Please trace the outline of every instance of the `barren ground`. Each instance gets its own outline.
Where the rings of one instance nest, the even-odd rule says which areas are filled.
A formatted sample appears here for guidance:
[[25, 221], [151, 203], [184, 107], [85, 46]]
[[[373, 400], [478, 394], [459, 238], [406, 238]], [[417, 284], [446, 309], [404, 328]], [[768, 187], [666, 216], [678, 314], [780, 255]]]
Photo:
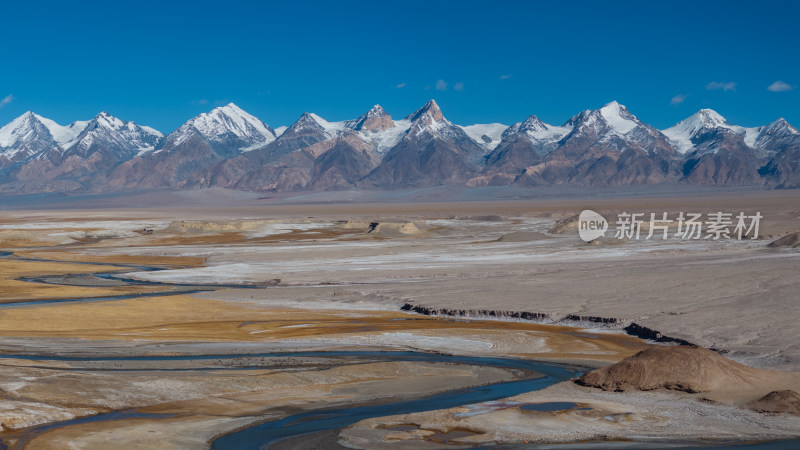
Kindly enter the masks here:
[[[617, 438], [762, 439], [800, 435], [798, 418], [758, 414], [739, 405], [774, 388], [798, 389], [795, 371], [800, 370], [799, 249], [768, 249], [765, 244], [800, 228], [800, 192], [786, 191], [681, 197], [538, 200], [446, 203], [322, 205], [251, 204], [216, 208], [160, 208], [9, 212], [0, 217], [0, 251], [14, 252], [0, 261], [0, 346], [4, 354], [97, 356], [245, 353], [314, 349], [407, 349], [465, 355], [505, 356], [561, 361], [596, 367], [615, 362], [651, 344], [624, 334], [620, 329], [631, 322], [717, 351], [746, 365], [786, 373], [735, 401], [719, 397], [661, 392], [618, 394], [563, 383], [509, 400], [513, 402], [568, 401], [593, 409], [545, 413], [519, 410], [518, 404], [460, 416], [461, 409], [361, 422], [340, 435], [348, 444], [368, 448], [418, 446], [431, 431], [472, 430], [458, 442], [522, 442], [530, 439], [531, 424], [549, 431], [537, 435], [547, 441], [582, 440], [602, 435]], [[25, 359], [0, 359], [0, 417], [8, 443], [27, 441], [30, 448], [103, 448], [111, 438], [132, 447], [201, 448], [216, 435], [298, 409], [398, 395], [416, 395], [505, 379], [512, 375], [498, 368], [407, 362], [376, 362], [354, 366], [328, 362], [326, 371], [271, 369], [225, 370], [221, 362], [196, 367], [193, 362], [105, 362]], [[583, 244], [574, 230], [552, 231], [556, 219], [571, 217], [586, 208], [612, 217], [619, 212], [762, 212], [760, 239], [744, 241], [682, 241], [677, 239]], [[30, 435], [25, 427], [132, 407], [139, 412], [175, 414], [166, 418], [136, 417], [58, 427]], [[465, 315], [459, 318], [427, 316], [399, 310], [404, 304]], [[496, 320], [500, 311], [535, 312], [537, 321]], [[22, 303], [87, 297], [102, 298], [96, 301]], [[417, 430], [394, 431], [385, 426], [413, 423]], [[126, 278], [166, 285], [127, 283]], [[107, 272], [124, 279], [93, 277]], [[152, 272], [131, 266], [165, 268]], [[701, 424], [688, 434], [686, 424]], [[119, 295], [153, 295], [121, 299]]]

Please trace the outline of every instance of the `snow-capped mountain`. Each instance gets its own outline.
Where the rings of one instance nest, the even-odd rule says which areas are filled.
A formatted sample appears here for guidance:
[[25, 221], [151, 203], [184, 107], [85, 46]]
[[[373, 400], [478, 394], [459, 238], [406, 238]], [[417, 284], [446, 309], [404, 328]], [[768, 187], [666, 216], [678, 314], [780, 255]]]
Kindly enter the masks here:
[[359, 137], [366, 142], [374, 146], [375, 151], [381, 154], [385, 153], [397, 144], [407, 132], [410, 127], [411, 122], [407, 120], [394, 120], [381, 106], [376, 104], [369, 110], [357, 119], [345, 122], [346, 128], [356, 131]]
[[527, 145], [539, 155], [543, 155], [551, 152], [556, 146], [558, 142], [572, 130], [572, 126], [568, 124], [561, 126], [555, 126], [544, 123], [537, 116], [532, 115], [522, 122], [517, 122], [503, 132], [500, 145], [505, 148], [517, 145]]
[[358, 119], [346, 121], [331, 122], [313, 113], [305, 112], [273, 142], [261, 148], [222, 162], [199, 173], [186, 182], [194, 186], [217, 186], [249, 190], [292, 189], [303, 188], [330, 189], [351, 187], [381, 160], [377, 150], [396, 127], [388, 115], [377, 105]]
[[[612, 186], [648, 184], [666, 182], [678, 176], [677, 160], [681, 157], [662, 133], [638, 119], [625, 106], [613, 101], [596, 110], [586, 110], [574, 116], [561, 127], [570, 131], [553, 145], [552, 150], [544, 152], [539, 160], [527, 167], [514, 179], [514, 183], [529, 185], [556, 184], [572, 184], [582, 186]], [[552, 133], [547, 128], [542, 133]], [[526, 159], [519, 158], [523, 163]]]
[[507, 129], [503, 134], [503, 139], [508, 139], [515, 135], [524, 136], [529, 140], [540, 145], [553, 143], [557, 142], [565, 136], [572, 130], [572, 126], [566, 124], [563, 126], [555, 126], [542, 122], [537, 116], [532, 115], [522, 122], [517, 122]]
[[742, 135], [745, 143], [752, 147], [761, 131], [759, 127], [749, 128], [730, 124], [725, 118], [715, 111], [710, 109], [701, 109], [701, 110], [671, 127], [662, 131], [671, 141], [678, 152], [685, 154], [691, 151], [715, 132], [730, 132]]
[[104, 112], [92, 119], [63, 126], [29, 111], [0, 129], [0, 192], [102, 191], [116, 189], [179, 188], [216, 186], [253, 191], [269, 191], [415, 187], [461, 184], [469, 186], [504, 185], [534, 185], [618, 186], [663, 183], [682, 183], [716, 185], [766, 185], [780, 187], [800, 187], [800, 132], [782, 118], [761, 127], [744, 127], [732, 124], [711, 109], [702, 110], [662, 132], [641, 121], [619, 102], [611, 102], [598, 109], [581, 111], [561, 126], [548, 125], [533, 115], [510, 126], [495, 123], [460, 126], [448, 121], [434, 99], [404, 118], [396, 121], [378, 104], [353, 120], [330, 121], [314, 113], [303, 113], [292, 125], [275, 130], [231, 103], [193, 118], [165, 137], [156, 130], [118, 119]]
[[625, 135], [641, 124], [636, 117], [627, 110], [627, 108], [615, 101], [613, 101], [596, 110], [585, 110], [572, 118], [564, 125], [585, 133], [593, 133], [600, 137], [619, 136]]
[[603, 151], [622, 151], [629, 148], [635, 148], [650, 152], [656, 148], [671, 149], [671, 145], [662, 133], [638, 119], [625, 106], [613, 101], [596, 110], [586, 110], [571, 118], [564, 126], [572, 129], [559, 144], [562, 147], [571, 148], [578, 151], [598, 150]]
[[372, 108], [355, 120], [346, 122], [346, 126], [356, 131], [371, 131], [376, 132], [385, 130], [395, 126], [394, 122], [391, 117], [380, 105], [376, 104]]
[[19, 130], [29, 130], [26, 134], [12, 133], [19, 138], [16, 142], [36, 142], [36, 148], [28, 147], [27, 158], [17, 158], [7, 167], [5, 177], [12, 186], [22, 185], [29, 191], [59, 191], [80, 190], [93, 191], [105, 189], [108, 175], [120, 164], [143, 152], [151, 151], [164, 136], [159, 131], [116, 118], [103, 111], [88, 122], [75, 122], [69, 126], [63, 127], [50, 120], [31, 114], [24, 115]]
[[446, 119], [435, 100], [430, 100], [424, 106], [405, 118], [410, 124], [409, 129], [392, 149], [387, 152], [380, 164], [364, 180], [364, 185], [386, 187], [415, 186], [428, 186], [464, 182], [479, 171], [483, 164], [484, 149], [467, 135], [464, 130]]
[[373, 146], [378, 153], [383, 154], [396, 145], [409, 130], [412, 121], [406, 120], [394, 121], [388, 113], [379, 105], [376, 105], [356, 119], [343, 121], [329, 121], [316, 114], [306, 112], [296, 121], [282, 132], [280, 138], [269, 148], [271, 155], [280, 156], [324, 140], [335, 139], [347, 134], [353, 134], [365, 142]]
[[800, 132], [783, 118], [779, 119], [765, 126], [758, 128], [759, 132], [754, 143], [755, 148], [771, 152], [776, 152], [791, 147], [796, 147], [800, 146]]
[[471, 185], [487, 185], [507, 184], [515, 179], [522, 170], [538, 162], [556, 148], [560, 140], [573, 129], [569, 126], [555, 126], [544, 123], [534, 115], [521, 122], [515, 123], [503, 131], [499, 143], [486, 157], [486, 169], [482, 175], [472, 180]]
[[86, 158], [96, 151], [110, 152], [122, 159], [128, 159], [136, 155], [153, 150], [164, 136], [161, 132], [149, 127], [138, 125], [131, 121], [123, 121], [111, 115], [107, 112], [102, 112], [86, 123], [81, 132], [74, 139], [62, 144], [63, 150], [61, 154], [62, 159], [73, 155]]
[[232, 103], [230, 103], [192, 118], [170, 134], [152, 151], [143, 152], [135, 158], [123, 163], [111, 174], [109, 182], [118, 188], [142, 187], [146, 188], [179, 187], [195, 173], [227, 159], [274, 143], [276, 139], [275, 132], [261, 120], [251, 115]]
[[228, 156], [252, 150], [269, 144], [277, 139], [276, 132], [259, 119], [244, 111], [232, 102], [224, 106], [215, 108], [211, 112], [201, 114], [183, 124], [180, 128], [169, 134], [161, 147], [157, 151], [172, 151], [191, 139], [198, 138], [207, 141], [216, 152]]
[[255, 151], [257, 155], [252, 155], [250, 159], [257, 158], [262, 163], [278, 159], [283, 156], [310, 146], [319, 142], [335, 138], [344, 127], [343, 122], [328, 122], [316, 114], [305, 112], [274, 141]]
[[83, 130], [88, 122], [74, 122], [67, 126], [62, 126], [51, 120], [33, 113], [29, 111], [18, 117], [8, 124], [0, 128], [0, 161], [5, 160], [10, 162], [23, 160], [35, 155], [61, 146], [75, 139]]
[[711, 109], [703, 109], [663, 132], [684, 157], [683, 169], [684, 181], [694, 184], [715, 185], [724, 185], [759, 184], [763, 183], [762, 167], [769, 163], [768, 159], [781, 149], [800, 143], [800, 137], [795, 129], [783, 120], [778, 120], [766, 126], [758, 127], [744, 127], [732, 124], [719, 114]]
[[434, 100], [430, 100], [425, 105], [404, 118], [411, 123], [408, 133], [408, 137], [419, 139], [420, 138], [451, 138], [457, 135], [467, 135], [460, 128], [455, 126], [445, 118], [439, 106]]

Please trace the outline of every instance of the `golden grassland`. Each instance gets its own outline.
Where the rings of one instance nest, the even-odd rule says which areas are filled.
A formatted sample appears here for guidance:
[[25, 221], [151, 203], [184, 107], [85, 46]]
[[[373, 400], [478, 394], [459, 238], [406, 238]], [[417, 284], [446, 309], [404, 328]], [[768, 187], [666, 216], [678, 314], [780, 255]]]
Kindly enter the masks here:
[[335, 339], [351, 336], [366, 337], [394, 332], [413, 333], [422, 336], [451, 337], [481, 336], [489, 342], [503, 342], [509, 340], [544, 340], [545, 344], [539, 348], [511, 350], [515, 354], [553, 358], [568, 357], [574, 359], [615, 360], [632, 354], [647, 346], [640, 340], [620, 334], [576, 332], [576, 328], [516, 322], [504, 322], [477, 320], [459, 320], [420, 316], [415, 314], [389, 311], [330, 311], [281, 308], [260, 308], [250, 304], [198, 298], [186, 295], [140, 298], [106, 302], [74, 303], [0, 310], [0, 335], [23, 337], [61, 337], [95, 339], [213, 342], [218, 341], [276, 341], [288, 339], [297, 340], [320, 338]]
[[127, 286], [111, 287], [86, 287], [51, 285], [21, 281], [17, 278], [53, 275], [86, 274], [115, 271], [112, 267], [105, 266], [33, 261], [24, 261], [0, 259], [0, 302], [5, 302], [22, 300], [59, 299], [81, 297], [100, 297], [153, 291], [153, 287], [141, 286], [131, 287]]
[[[480, 320], [462, 320], [428, 317], [397, 311], [308, 310], [277, 307], [181, 295], [166, 295], [133, 299], [8, 308], [0, 310], [0, 336], [166, 341], [253, 341], [362, 339], [361, 345], [385, 333], [412, 333], [416, 336], [442, 338], [452, 337], [475, 338], [504, 349], [501, 353], [552, 359], [562, 358], [613, 361], [631, 355], [647, 345], [637, 339], [619, 334], [578, 332], [572, 327]], [[47, 259], [61, 262], [46, 262], [0, 259], [0, 301], [99, 297], [164, 291], [164, 286], [60, 286], [18, 281], [20, 277], [125, 271], [124, 267], [86, 264], [93, 263], [171, 267], [193, 267], [205, 264], [203, 258], [172, 256], [133, 256], [124, 254], [124, 246], [117, 249], [121, 254], [99, 255], [83, 253], [82, 249], [97, 246], [98, 242], [64, 246], [42, 247], [35, 249], [15, 249], [18, 257]], [[144, 235], [129, 244], [150, 246], [236, 244], [254, 241], [280, 241], [300, 239], [342, 237], [348, 234], [362, 234], [364, 230], [318, 229], [250, 239], [239, 232], [173, 234], [169, 236]], [[268, 288], [258, 291], [264, 301], [273, 293]]]
[[[21, 281], [20, 278], [80, 274], [89, 274], [129, 270], [124, 267], [86, 264], [84, 263], [137, 264], [145, 264], [155, 266], [198, 266], [204, 261], [200, 258], [137, 256], [91, 256], [78, 253], [49, 251], [45, 252], [22, 251], [14, 254], [21, 257], [60, 260], [64, 262], [32, 261], [13, 259], [0, 259], [0, 303], [23, 300], [60, 299], [86, 297], [100, 297], [155, 292], [164, 288], [143, 285], [98, 287], [90, 286], [67, 286]], [[69, 262], [80, 262], [83, 264], [75, 264]]]
[[199, 257], [177, 256], [126, 255], [97, 255], [74, 252], [39, 250], [24, 250], [22, 251], [16, 251], [14, 255], [24, 258], [32, 258], [45, 259], [57, 261], [70, 262], [113, 264], [126, 265], [133, 265], [165, 267], [196, 267], [204, 264], [204, 259]]

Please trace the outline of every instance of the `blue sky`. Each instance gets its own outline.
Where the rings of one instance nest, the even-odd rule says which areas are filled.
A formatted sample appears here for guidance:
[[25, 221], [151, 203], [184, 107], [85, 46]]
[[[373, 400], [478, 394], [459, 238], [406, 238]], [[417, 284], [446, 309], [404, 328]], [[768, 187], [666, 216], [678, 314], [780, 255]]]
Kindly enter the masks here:
[[595, 1], [545, 2], [522, 1], [384, 2], [242, 2], [230, 0], [223, 2], [45, 2], [11, 2], [4, 4], [0, 41], [0, 125], [30, 109], [63, 124], [91, 117], [102, 110], [168, 132], [193, 116], [231, 100], [273, 126], [290, 124], [304, 111], [315, 112], [332, 121], [356, 117], [377, 102], [396, 118], [404, 116], [434, 97], [448, 118], [459, 124], [498, 122], [510, 124], [534, 113], [547, 122], [560, 124], [579, 111], [617, 99], [643, 120], [662, 129], [704, 107], [713, 108], [735, 123], [746, 126], [761, 125], [782, 116], [800, 128], [800, 61], [799, 1], [607, 2]]

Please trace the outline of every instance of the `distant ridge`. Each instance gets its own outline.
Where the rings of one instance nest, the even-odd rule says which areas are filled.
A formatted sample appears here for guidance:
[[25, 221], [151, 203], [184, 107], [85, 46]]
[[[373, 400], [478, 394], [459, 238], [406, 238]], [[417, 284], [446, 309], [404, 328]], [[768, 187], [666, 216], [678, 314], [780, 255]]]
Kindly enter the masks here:
[[666, 130], [658, 130], [640, 120], [615, 100], [595, 110], [583, 110], [558, 127], [531, 116], [509, 126], [497, 123], [460, 126], [449, 121], [434, 99], [398, 121], [377, 104], [357, 118], [333, 123], [313, 113], [304, 113], [291, 126], [275, 129], [231, 103], [194, 117], [166, 136], [157, 130], [117, 118], [104, 111], [92, 119], [63, 126], [28, 111], [0, 129], [0, 193], [105, 192], [156, 189], [187, 189], [217, 187], [258, 192], [318, 191], [352, 189], [387, 189], [444, 186], [571, 186], [585, 188], [671, 184], [714, 186], [753, 186], [767, 188], [800, 188], [800, 132], [783, 118], [759, 127], [742, 127], [731, 123], [713, 110], [703, 109]]

